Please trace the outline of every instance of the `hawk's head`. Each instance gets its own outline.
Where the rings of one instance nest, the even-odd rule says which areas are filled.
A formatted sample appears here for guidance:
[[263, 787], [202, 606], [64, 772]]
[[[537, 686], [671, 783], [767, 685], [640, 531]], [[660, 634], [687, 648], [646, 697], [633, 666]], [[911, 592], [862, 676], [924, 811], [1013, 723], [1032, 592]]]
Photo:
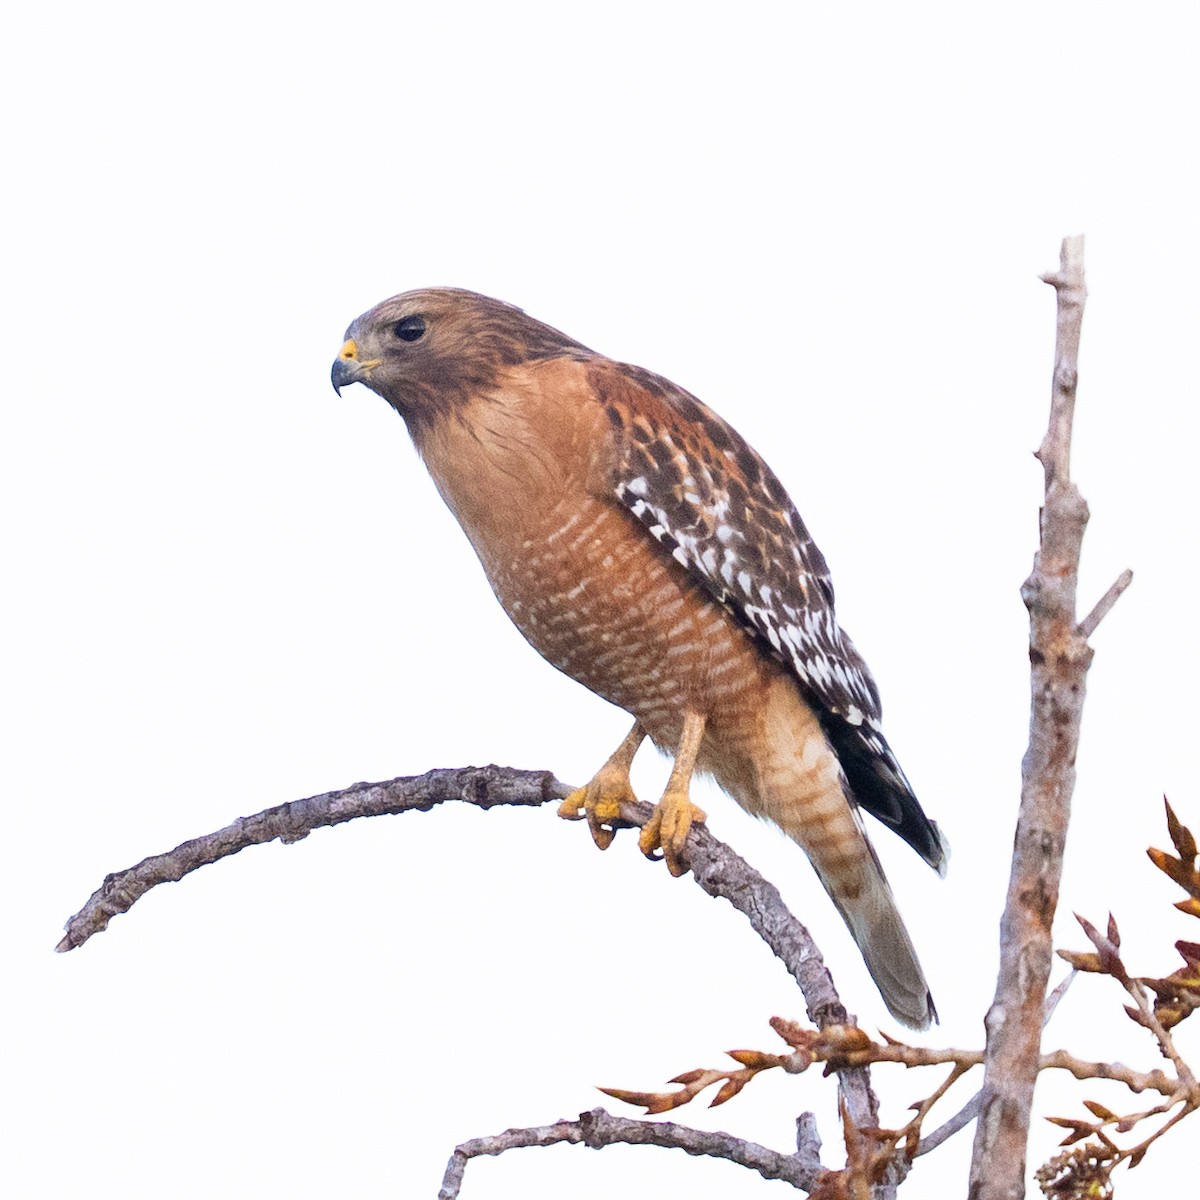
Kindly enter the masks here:
[[466, 290], [441, 288], [410, 291], [385, 300], [354, 320], [330, 374], [335, 391], [350, 383], [361, 382], [385, 398], [410, 424], [430, 421], [494, 386], [502, 371], [524, 362], [563, 355], [588, 355], [586, 348], [508, 304]]

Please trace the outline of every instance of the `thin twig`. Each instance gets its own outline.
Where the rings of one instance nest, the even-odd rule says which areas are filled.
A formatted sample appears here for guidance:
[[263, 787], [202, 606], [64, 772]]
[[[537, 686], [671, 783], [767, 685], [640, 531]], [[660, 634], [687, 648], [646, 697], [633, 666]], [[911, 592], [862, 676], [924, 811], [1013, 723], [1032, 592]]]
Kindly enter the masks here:
[[931, 1134], [923, 1137], [914, 1157], [919, 1157], [932, 1151], [964, 1128], [976, 1118], [982, 1105], [983, 1094], [981, 1090], [975, 1094], [962, 1109]]
[[1137, 1071], [1119, 1062], [1101, 1062], [1079, 1059], [1065, 1050], [1056, 1050], [1039, 1056], [1038, 1070], [1059, 1069], [1066, 1071], [1079, 1080], [1102, 1079], [1120, 1082], [1134, 1092], [1154, 1091], [1170, 1099], [1178, 1093], [1181, 1084], [1158, 1069], [1147, 1072]]
[[[714, 1107], [732, 1099], [760, 1074], [774, 1070], [800, 1075], [815, 1065], [824, 1065], [828, 1071], [884, 1063], [902, 1066], [908, 1069], [948, 1065], [954, 1069], [949, 1080], [921, 1105], [923, 1115], [963, 1074], [985, 1062], [985, 1051], [914, 1046], [888, 1038], [877, 1042], [856, 1025], [832, 1026], [820, 1031], [776, 1016], [769, 1024], [793, 1048], [791, 1054], [745, 1049], [728, 1052], [736, 1067], [690, 1069], [672, 1078], [673, 1090], [654, 1093], [604, 1087], [606, 1093], [626, 1103], [644, 1108], [647, 1114], [658, 1114], [687, 1105], [708, 1089], [720, 1085], [710, 1105]], [[1122, 1083], [1133, 1092], [1155, 1091], [1172, 1101], [1194, 1088], [1194, 1079], [1185, 1066], [1180, 1076], [1172, 1079], [1159, 1069], [1143, 1073], [1119, 1063], [1081, 1059], [1063, 1049], [1040, 1055], [1037, 1070], [1065, 1070], [1079, 1080], [1104, 1079]]]
[[[982, 1104], [982, 1090], [977, 1093], [965, 1104], [962, 1109], [931, 1134], [923, 1137], [914, 1157], [928, 1153], [970, 1124], [976, 1117]], [[1049, 1022], [1059, 1004], [1078, 975], [1077, 971], [1071, 970], [1048, 996], [1043, 1009], [1043, 1030]]]
[[1042, 1028], [1045, 1029], [1059, 1004], [1066, 994], [1072, 984], [1078, 976], [1078, 971], [1072, 969], [1048, 996], [1043, 1007], [1043, 1013]]
[[412, 810], [426, 811], [445, 801], [463, 801], [486, 809], [499, 805], [536, 806], [566, 797], [570, 789], [548, 773], [490, 766], [433, 770], [421, 776], [399, 778], [379, 783], [364, 783], [280, 805], [237, 820], [220, 830], [186, 841], [169, 852], [149, 857], [132, 867], [108, 875], [81, 910], [67, 921], [64, 936], [55, 948], [60, 952], [73, 950], [106, 928], [112, 917], [126, 912], [148, 891], [162, 883], [177, 882], [191, 872], [253, 846], [276, 840], [289, 844], [305, 838], [313, 830], [368, 816], [393, 815]]
[[1154, 1036], [1162, 1055], [1170, 1061], [1175, 1068], [1181, 1083], [1188, 1089], [1192, 1088], [1196, 1081], [1189, 1065], [1182, 1057], [1176, 1047], [1171, 1033], [1160, 1021], [1148, 998], [1146, 989], [1140, 981], [1126, 977], [1121, 981], [1127, 992], [1134, 1001], [1140, 1015], [1141, 1024]]
[[437, 1200], [458, 1200], [467, 1163], [474, 1157], [500, 1154], [512, 1149], [559, 1144], [583, 1144], [596, 1150], [614, 1144], [647, 1145], [680, 1149], [691, 1155], [719, 1158], [756, 1171], [765, 1178], [780, 1180], [800, 1190], [812, 1191], [823, 1169], [817, 1160], [798, 1154], [784, 1154], [722, 1132], [699, 1131], [670, 1122], [651, 1122], [613, 1116], [601, 1107], [581, 1114], [577, 1121], [560, 1121], [552, 1125], [510, 1130], [494, 1136], [474, 1139], [456, 1147], [449, 1161]]
[[1133, 571], [1127, 568], [1122, 572], [1097, 603], [1089, 614], [1079, 623], [1078, 630], [1080, 636], [1085, 639], [1090, 637], [1133, 580]]

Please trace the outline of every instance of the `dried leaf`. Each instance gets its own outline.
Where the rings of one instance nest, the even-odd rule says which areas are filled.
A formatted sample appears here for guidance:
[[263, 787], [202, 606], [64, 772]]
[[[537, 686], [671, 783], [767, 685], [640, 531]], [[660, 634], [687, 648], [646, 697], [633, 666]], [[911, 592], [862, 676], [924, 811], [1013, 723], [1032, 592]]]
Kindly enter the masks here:
[[1182, 860], [1190, 865], [1195, 860], [1197, 853], [1197, 843], [1189, 829], [1180, 823], [1169, 802], [1164, 795], [1164, 801], [1169, 832], [1173, 843]]
[[1192, 865], [1155, 848], [1149, 848], [1147, 853], [1154, 865], [1193, 897], [1200, 899], [1200, 875]]
[[1190, 967], [1200, 972], [1200, 943], [1196, 943], [1179, 940], [1174, 946]]
[[1164, 979], [1144, 979], [1140, 981], [1155, 992], [1159, 1002], [1176, 1002], [1188, 1007], [1194, 1007], [1200, 1000], [1200, 975], [1192, 971], [1182, 970]]
[[1066, 1146], [1086, 1138], [1097, 1132], [1098, 1128], [1094, 1123], [1086, 1122], [1071, 1118], [1047, 1117], [1048, 1122], [1071, 1131], [1058, 1145]]
[[1193, 1010], [1190, 1006], [1182, 1004], [1156, 1004], [1154, 1007], [1155, 1017], [1166, 1031], [1174, 1028], [1190, 1015]]
[[1114, 947], [1119, 949], [1120, 945], [1120, 937], [1118, 928], [1112, 913], [1109, 913], [1107, 932], [1107, 937]]
[[1114, 1121], [1118, 1120], [1117, 1115], [1103, 1105], [1093, 1101], [1085, 1100], [1084, 1105], [1097, 1117], [1106, 1122]]
[[1057, 950], [1057, 955], [1078, 971], [1097, 973], [1105, 973], [1099, 955], [1093, 952], [1076, 952], [1064, 950]]
[[[1118, 953], [1117, 944], [1109, 936], [1100, 933], [1098, 929], [1082, 916], [1075, 914], [1077, 920], [1097, 950], [1102, 971], [1111, 975], [1123, 983], [1128, 982], [1128, 975]], [[1110, 916], [1109, 927], [1110, 931], [1115, 930], [1115, 924]]]
[[730, 1075], [711, 1102], [709, 1107], [715, 1107], [724, 1103], [738, 1094], [749, 1080], [751, 1076], [743, 1072], [737, 1072]]
[[649, 1111], [650, 1104], [657, 1098], [658, 1094], [633, 1091], [622, 1089], [602, 1087], [597, 1089], [615, 1099], [633, 1106], [645, 1108]]
[[1125, 1005], [1124, 1010], [1130, 1018], [1136, 1023], [1148, 1029], [1146, 1021], [1140, 1009], [1133, 1006]]
[[780, 1056], [755, 1050], [733, 1050], [725, 1052], [730, 1057], [743, 1066], [761, 1070], [780, 1065]]

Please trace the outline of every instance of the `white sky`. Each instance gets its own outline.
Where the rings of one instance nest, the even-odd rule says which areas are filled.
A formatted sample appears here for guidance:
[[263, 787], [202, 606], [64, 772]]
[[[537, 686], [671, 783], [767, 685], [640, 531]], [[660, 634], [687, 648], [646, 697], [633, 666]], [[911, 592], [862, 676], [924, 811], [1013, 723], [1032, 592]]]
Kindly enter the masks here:
[[[1200, 935], [1142, 852], [1165, 841], [1161, 794], [1198, 830], [1194, 511], [1196, 507], [1197, 17], [1191, 4], [1046, 3], [981, 11], [963, 5], [289, 5], [27, 4], [8, 14], [3, 90], [7, 205], [2, 332], [11, 385], [2, 416], [7, 844], [6, 1194], [23, 1197], [433, 1197], [455, 1142], [595, 1107], [597, 1083], [648, 1089], [735, 1046], [775, 1047], [766, 1019], [803, 1013], [795, 986], [736, 915], [641, 859], [627, 836], [605, 855], [550, 812], [442, 810], [322, 831], [298, 846], [258, 848], [154, 893], [78, 953], [52, 955], [60, 926], [108, 872], [269, 805], [363, 780], [493, 760], [584, 781], [623, 734], [627, 719], [542, 663], [507, 622], [389, 408], [362, 388], [333, 396], [327, 370], [350, 319], [386, 295], [420, 285], [460, 285], [506, 298], [595, 348], [667, 374], [726, 415], [772, 461], [831, 562], [843, 618], [880, 680], [892, 745], [956, 851], [945, 883], [881, 831], [877, 838], [944, 1018], [928, 1044], [977, 1045], [994, 982], [997, 935], [1027, 722], [1026, 618], [1017, 593], [1033, 555], [1053, 334], [1053, 292], [1036, 277], [1055, 266], [1062, 235], [1086, 232], [1089, 287], [1074, 469], [1091, 508], [1081, 609], [1128, 564], [1137, 579], [1096, 637], [1059, 943], [1080, 947], [1069, 913], [1117, 914], [1135, 971], [1169, 973], [1175, 938]], [[473, 1163], [465, 1200], [687, 1192], [698, 1200], [784, 1194], [784, 1185], [661, 1150], [557, 1148]], [[851, 1010], [895, 1033], [851, 943], [796, 848], [703, 789], [711, 826], [772, 878], [819, 938]], [[679, 1117], [787, 1148], [798, 1111], [813, 1108], [835, 1157], [831, 1086], [804, 1076], [761, 1080], [723, 1110], [685, 1109]], [[1152, 1067], [1153, 1048], [1127, 1024], [1114, 984], [1083, 979], [1065, 1002], [1047, 1042]], [[916, 1169], [913, 1195], [964, 1195], [969, 1132]], [[1171, 1186], [1196, 1130], [1153, 1152], [1120, 1195], [1153, 1197]], [[1042, 1111], [1079, 1116], [1085, 1095], [1131, 1111], [1141, 1100], [1076, 1084], [1048, 1091]], [[876, 1072], [893, 1122], [938, 1079]], [[647, 799], [663, 785], [667, 765], [647, 751], [636, 776]], [[1041, 1162], [1058, 1137], [1039, 1124], [1030, 1157]]]

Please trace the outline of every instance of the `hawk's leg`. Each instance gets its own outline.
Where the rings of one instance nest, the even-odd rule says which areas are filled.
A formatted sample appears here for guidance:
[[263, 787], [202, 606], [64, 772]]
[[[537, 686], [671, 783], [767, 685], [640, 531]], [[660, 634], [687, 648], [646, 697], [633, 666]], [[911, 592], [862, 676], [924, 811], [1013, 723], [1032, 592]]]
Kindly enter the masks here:
[[562, 803], [558, 811], [559, 816], [571, 820], [586, 819], [594, 841], [601, 850], [606, 849], [613, 839], [620, 820], [620, 806], [623, 801], [636, 801], [630, 782], [630, 767], [637, 751], [645, 737], [645, 733], [638, 722], [633, 727], [617, 749], [586, 786], [573, 791]]
[[693, 824], [706, 820], [706, 814], [689, 800], [689, 785], [703, 736], [705, 717], [698, 712], [687, 712], [671, 775], [665, 791], [648, 822], [644, 825], [639, 838], [639, 848], [650, 858], [660, 848], [672, 875], [680, 877], [687, 869], [678, 859]]

